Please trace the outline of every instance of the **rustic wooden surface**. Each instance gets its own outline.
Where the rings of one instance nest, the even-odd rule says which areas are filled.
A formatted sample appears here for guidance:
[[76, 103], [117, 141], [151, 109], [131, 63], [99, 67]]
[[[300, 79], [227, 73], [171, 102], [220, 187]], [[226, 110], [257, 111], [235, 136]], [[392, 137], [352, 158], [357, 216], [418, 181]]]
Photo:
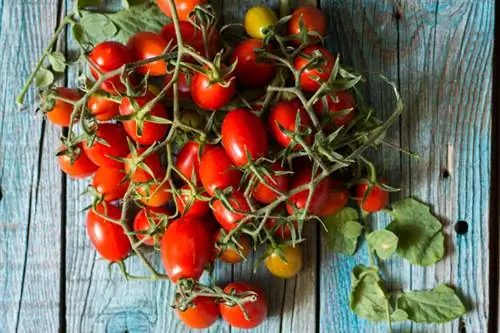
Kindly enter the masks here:
[[[498, 290], [498, 274], [489, 268], [498, 266], [498, 258], [491, 256], [489, 240], [498, 239], [489, 234], [498, 218], [490, 216], [490, 193], [492, 169], [492, 97], [494, 29], [494, 0], [419, 1], [367, 0], [323, 0], [317, 1], [292, 1], [292, 6], [302, 3], [318, 4], [328, 16], [330, 24], [328, 47], [341, 54], [342, 63], [370, 73], [381, 72], [396, 80], [407, 108], [399, 123], [390, 130], [389, 141], [421, 154], [418, 161], [385, 148], [377, 158], [389, 180], [404, 190], [393, 198], [412, 195], [432, 204], [446, 227], [449, 255], [434, 268], [416, 268], [396, 259], [388, 261], [385, 268], [392, 281], [391, 288], [418, 289], [435, 286], [439, 282], [449, 282], [458, 287], [466, 301], [469, 312], [462, 318], [446, 325], [400, 325], [396, 332], [486, 332], [488, 323], [498, 319], [490, 311], [490, 303], [499, 301], [497, 295], [490, 296], [490, 290]], [[89, 203], [80, 195], [86, 183], [70, 180], [59, 173], [53, 154], [61, 133], [35, 113], [35, 94], [31, 89], [25, 113], [16, 113], [14, 98], [62, 15], [73, 7], [73, 0], [1, 1], [0, 39], [3, 49], [0, 58], [2, 78], [0, 82], [0, 238], [0, 332], [188, 332], [169, 309], [174, 290], [168, 282], [125, 282], [118, 273], [109, 276], [105, 262], [99, 259], [87, 240], [82, 209]], [[218, 265], [216, 277], [222, 283], [231, 279], [250, 279], [264, 287], [270, 299], [270, 318], [255, 332], [386, 332], [386, 326], [358, 319], [348, 308], [349, 273], [355, 263], [366, 262], [365, 252], [350, 258], [329, 252], [316, 229], [308, 230], [308, 241], [304, 251], [306, 261], [304, 271], [295, 279], [283, 281], [270, 277], [262, 268], [254, 275], [251, 271], [252, 259], [240, 266]], [[257, 3], [266, 3], [278, 10], [280, 1], [250, 1], [224, 0], [217, 3], [225, 22], [240, 22], [246, 8]], [[390, 92], [372, 75], [368, 77], [375, 80], [367, 85], [367, 96], [381, 115], [388, 115], [393, 102]], [[454, 225], [459, 220], [468, 222], [469, 230], [465, 235], [455, 234]], [[209, 332], [238, 332], [219, 321]], [[60, 45], [63, 51], [71, 48], [71, 41]], [[139, 273], [141, 266], [132, 263], [132, 270]], [[75, 74], [70, 72], [66, 81], [72, 82]], [[384, 225], [387, 221], [381, 219], [374, 222]]]

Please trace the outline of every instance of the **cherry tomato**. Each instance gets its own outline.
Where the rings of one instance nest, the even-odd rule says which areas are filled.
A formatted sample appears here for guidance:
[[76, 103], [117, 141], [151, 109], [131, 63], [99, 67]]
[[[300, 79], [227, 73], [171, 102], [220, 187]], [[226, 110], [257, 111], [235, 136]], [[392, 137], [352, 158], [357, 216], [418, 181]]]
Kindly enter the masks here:
[[[157, 153], [153, 152], [148, 155], [144, 158], [135, 158], [131, 152], [127, 157], [127, 159], [124, 164], [125, 171], [129, 176], [131, 180], [137, 183], [141, 183], [149, 181], [153, 179], [157, 180], [161, 180], [165, 173], [165, 171], [161, 165], [161, 160]], [[138, 157], [145, 153], [147, 149], [143, 147], [136, 150], [136, 156]]]
[[236, 91], [236, 86], [233, 74], [226, 75], [223, 79], [225, 81], [224, 85], [216, 82], [211, 82], [212, 80], [209, 75], [201, 73], [195, 73], [191, 82], [191, 96], [196, 105], [203, 109], [214, 111], [223, 107], [231, 100]]
[[[203, 56], [206, 56], [205, 48], [202, 31], [189, 22], [179, 22], [182, 39], [184, 44], [190, 46], [198, 53]], [[208, 51], [208, 58], [213, 58], [220, 49], [220, 32], [214, 27], [209, 27], [206, 31]], [[173, 23], [169, 23], [162, 28], [160, 34], [168, 44], [172, 41], [174, 46], [177, 42], [177, 38], [175, 30], [175, 26]], [[184, 56], [184, 60], [190, 62], [194, 60], [191, 56]]]
[[[214, 216], [221, 226], [228, 231], [232, 230], [238, 225], [239, 221], [245, 217], [245, 215], [239, 213], [233, 212], [225, 207], [221, 201], [217, 199], [213, 202], [212, 207]], [[234, 210], [245, 212], [249, 212], [251, 211], [246, 199], [243, 193], [239, 191], [232, 192], [227, 198]]]
[[[330, 182], [328, 176], [319, 182], [313, 192], [309, 207], [308, 212], [312, 214], [319, 215], [328, 199], [328, 191]], [[312, 166], [306, 166], [295, 173], [292, 178], [291, 190], [311, 182], [312, 170]], [[287, 210], [290, 215], [294, 214], [293, 205], [299, 210], [304, 209], [306, 205], [310, 190], [306, 189], [292, 196], [290, 199], [291, 204], [287, 204]]]
[[200, 158], [198, 158], [216, 146], [209, 144], [203, 144], [203, 150], [202, 154], [199, 153], [200, 145], [198, 142], [192, 141], [188, 141], [183, 147], [180, 151], [177, 156], [176, 163], [176, 167], [185, 177], [189, 179], [193, 179], [193, 171], [196, 178], [195, 178], [197, 182], [200, 181], [199, 171], [200, 165]]
[[92, 115], [96, 120], [103, 121], [107, 121], [112, 119], [119, 114], [119, 107], [120, 103], [99, 96], [95, 94], [89, 97], [87, 105]]
[[[271, 110], [268, 117], [268, 123], [271, 134], [274, 138], [282, 147], [288, 147], [293, 139], [281, 130], [280, 126], [285, 129], [292, 132], [296, 132], [296, 122], [297, 112], [299, 113], [300, 123], [300, 132], [302, 133], [308, 128], [312, 127], [312, 123], [307, 113], [298, 100], [293, 100], [289, 101], [282, 101], [276, 104]], [[304, 140], [309, 144], [312, 143], [313, 138], [312, 134], [305, 136]], [[300, 150], [302, 145], [296, 144], [293, 149], [296, 150]]]
[[[141, 61], [160, 56], [163, 54], [168, 44], [160, 35], [152, 32], [138, 32], [130, 37], [127, 43], [127, 47], [129, 48], [133, 61]], [[136, 68], [136, 71], [142, 75], [159, 76], [165, 75], [167, 70], [167, 64], [165, 60], [158, 60]]]
[[266, 176], [264, 177], [266, 184], [263, 183], [257, 180], [256, 185], [253, 190], [252, 194], [255, 199], [263, 203], [267, 203], [268, 204], [274, 202], [280, 195], [271, 188], [277, 189], [281, 193], [288, 191], [288, 177], [286, 174], [282, 175], [276, 175], [272, 173], [277, 172], [281, 172], [285, 171], [283, 167], [278, 163], [273, 163], [268, 166], [268, 168], [273, 177]]
[[[74, 178], [85, 178], [90, 176], [96, 172], [98, 168], [89, 158], [83, 149], [82, 144], [78, 144], [78, 145], [74, 152], [75, 156], [72, 164], [71, 157], [67, 151], [62, 153], [56, 157], [60, 168], [64, 172], [68, 175]], [[61, 151], [64, 151], [65, 147], [61, 147]]]
[[248, 329], [254, 328], [261, 324], [266, 319], [268, 312], [268, 306], [267, 299], [262, 289], [248, 283], [242, 282], [235, 282], [227, 285], [224, 289], [224, 293], [234, 293], [239, 294], [249, 292], [254, 292], [256, 295], [256, 300], [244, 303], [243, 307], [248, 316], [248, 321], [239, 305], [230, 304], [220, 303], [220, 311], [223, 318], [226, 321], [232, 326], [237, 328]]
[[257, 56], [254, 50], [263, 47], [263, 42], [258, 39], [248, 39], [239, 43], [233, 51], [231, 58], [231, 63], [237, 62], [235, 70], [235, 75], [238, 81], [248, 87], [255, 88], [264, 87], [268, 85], [274, 76], [275, 70], [274, 65], [257, 60]]
[[264, 6], [257, 6], [251, 8], [246, 12], [244, 20], [244, 26], [245, 30], [249, 36], [260, 39], [264, 39], [268, 29], [274, 27], [278, 20], [276, 15], [272, 9], [268, 7]]
[[267, 229], [274, 230], [274, 235], [284, 240], [288, 240], [292, 239], [292, 228], [296, 236], [298, 238], [298, 228], [299, 228], [297, 220], [289, 221], [284, 220], [280, 220], [273, 218], [271, 218], [266, 221], [265, 225]]
[[162, 185], [160, 181], [150, 182], [137, 188], [138, 200], [148, 207], [160, 207], [166, 205], [170, 200], [172, 196], [169, 183], [167, 182]]
[[[127, 120], [122, 122], [127, 134], [136, 142], [143, 145], [150, 145], [164, 138], [169, 128], [169, 124], [162, 124], [144, 120], [143, 127], [141, 135], [138, 134], [137, 129], [137, 119], [133, 119], [131, 120]], [[132, 115], [143, 107], [150, 101], [154, 99], [154, 95], [147, 93], [145, 96], [133, 98], [134, 99], [127, 97], [123, 98], [119, 109], [122, 116]], [[167, 118], [167, 113], [162, 104], [156, 103], [149, 112], [147, 116], [153, 116], [165, 119]], [[133, 104], [137, 105], [135, 108]]]
[[[91, 209], [90, 209], [87, 216], [87, 232], [91, 242], [99, 254], [104, 258], [110, 261], [121, 261], [127, 257], [131, 249], [131, 244], [122, 227], [99, 216]], [[121, 216], [121, 211], [117, 206], [104, 202], [96, 206], [97, 212], [110, 218], [115, 220], [119, 220]]]
[[[288, 31], [289, 35], [299, 35], [301, 32], [300, 21], [302, 20], [303, 25], [305, 29], [305, 32], [318, 34], [323, 37], [327, 35], [327, 24], [325, 15], [317, 8], [312, 6], [303, 6], [298, 8], [293, 12], [291, 17], [288, 23]], [[293, 41], [298, 44], [301, 42], [298, 40]], [[317, 39], [317, 37], [313, 39]]]
[[[54, 100], [54, 104], [50, 111], [46, 112], [46, 115], [49, 121], [56, 125], [64, 127], [68, 127], [70, 125], [71, 115], [73, 111], [73, 105], [69, 103], [65, 102], [61, 100]], [[78, 101], [81, 97], [81, 93], [76, 89], [72, 89], [63, 87], [59, 87], [56, 94], [60, 97], [69, 100], [74, 101]]]
[[[179, 21], [188, 21], [190, 14], [197, 6], [202, 5], [207, 3], [207, 0], [174, 0], [175, 7], [178, 17]], [[168, 0], [157, 0], [157, 3], [161, 11], [168, 17], [172, 17], [172, 8], [171, 8]]]
[[129, 182], [126, 178], [126, 173], [120, 168], [99, 167], [93, 179], [92, 185], [98, 193], [99, 193], [103, 196], [103, 200], [107, 201], [111, 201], [122, 198], [125, 194], [129, 186]]
[[215, 190], [218, 189], [223, 190], [230, 186], [235, 190], [239, 187], [242, 175], [240, 171], [236, 169], [234, 165], [222, 147], [215, 147], [204, 153], [201, 159], [199, 171], [201, 181], [208, 194], [212, 197], [215, 195]]
[[[220, 259], [224, 262], [234, 264], [238, 263], [242, 261], [247, 258], [250, 253], [251, 249], [250, 239], [247, 235], [241, 234], [238, 239], [238, 242], [241, 247], [238, 248], [242, 255], [236, 250], [237, 244], [229, 244], [222, 249], [221, 248]], [[220, 230], [218, 230], [215, 237], [216, 241], [220, 241], [222, 237]]]
[[122, 166], [122, 162], [118, 161], [112, 158], [121, 158], [126, 156], [129, 152], [126, 133], [122, 126], [118, 124], [106, 123], [97, 124], [96, 135], [97, 139], [93, 141], [91, 147], [87, 141], [85, 141], [83, 146], [87, 155], [95, 165], [106, 167], [114, 167], [118, 168]]
[[[371, 190], [367, 195], [366, 193], [368, 190], [369, 186], [367, 182], [364, 182], [357, 185], [356, 192], [356, 196], [359, 203], [364, 211], [374, 213], [372, 212], [377, 212], [383, 209], [388, 205], [389, 199], [389, 193], [378, 185], [374, 185]], [[381, 184], [385, 183], [384, 181], [380, 181]]]
[[177, 315], [181, 320], [184, 324], [191, 328], [200, 329], [208, 328], [214, 324], [218, 317], [220, 312], [219, 308], [219, 304], [216, 303], [212, 297], [199, 296], [194, 298], [192, 302], [192, 306], [188, 307], [185, 311], [176, 310]]
[[[201, 218], [209, 214], [210, 210], [209, 201], [200, 200], [195, 197], [191, 191], [190, 186], [186, 184], [181, 189], [181, 193], [180, 197], [176, 197], [175, 199], [179, 212], [185, 217]], [[203, 188], [197, 190], [199, 196], [205, 194], [205, 190]], [[186, 205], [189, 208], [186, 211]]]
[[312, 68], [308, 68], [303, 70], [300, 76], [300, 85], [302, 90], [306, 92], [314, 92], [318, 90], [321, 84], [314, 79], [319, 78], [320, 82], [326, 82], [329, 78], [335, 63], [335, 57], [326, 48], [319, 46], [308, 46], [294, 61], [294, 66], [297, 71], [302, 70], [310, 61], [313, 56], [318, 53], [322, 55], [321, 60]]
[[245, 165], [249, 162], [247, 154], [254, 161], [266, 155], [268, 148], [268, 141], [266, 129], [260, 118], [248, 110], [238, 108], [229, 112], [224, 118], [221, 131], [222, 135], [222, 144], [227, 154], [236, 166], [240, 166]]
[[[190, 94], [191, 90], [190, 84], [191, 82], [191, 74], [186, 73], [180, 70], [177, 82], [178, 86], [178, 97], [181, 98], [188, 98], [192, 95]], [[166, 85], [172, 80], [173, 76], [173, 74], [167, 74], [164, 80], [164, 84]], [[172, 85], [166, 94], [169, 97], [173, 97], [173, 85]]]
[[166, 271], [172, 282], [177, 283], [180, 278], [191, 278], [197, 280], [202, 274], [206, 264], [208, 264], [212, 256], [214, 244], [213, 238], [204, 224], [203, 221], [197, 218], [190, 218], [184, 217], [174, 221], [167, 229], [163, 236], [161, 246], [161, 254], [163, 263]]
[[[351, 121], [355, 117], [355, 112], [356, 102], [353, 96], [349, 93], [345, 91], [340, 91], [331, 95], [327, 95], [326, 97], [327, 106], [326, 111], [330, 117], [332, 117], [331, 121], [335, 126], [339, 127], [345, 125]], [[314, 105], [315, 112], [320, 115], [325, 111], [323, 98], [317, 101]], [[325, 127], [325, 131], [332, 132], [335, 127], [328, 123]], [[342, 115], [336, 116], [335, 113], [342, 111], [346, 111], [350, 109], [352, 110], [347, 113]]]
[[[132, 57], [128, 48], [124, 45], [115, 41], [107, 41], [96, 45], [89, 55], [89, 60], [103, 73], [114, 71], [126, 64], [132, 62]], [[126, 92], [126, 86], [121, 82], [120, 75], [116, 75], [104, 81], [100, 86], [101, 89], [107, 92], [112, 93], [118, 92], [122, 93]], [[91, 72], [95, 79], [99, 79], [99, 73], [94, 70], [93, 66], [90, 66]]]
[[[302, 267], [302, 253], [298, 245], [294, 247], [290, 245], [279, 249], [280, 250], [275, 250], [269, 255], [265, 258], [264, 262], [267, 268], [273, 275], [277, 277], [286, 279], [291, 278], [298, 274]], [[281, 251], [281, 255], [280, 255], [279, 251]]]
[[[143, 240], [143, 244], [150, 246], [154, 246], [156, 239], [160, 240], [162, 238], [158, 236], [158, 230], [154, 228], [160, 223], [161, 223], [165, 216], [170, 214], [168, 210], [164, 208], [142, 208], [137, 214], [134, 220], [133, 225], [133, 229], [135, 233], [136, 231], [136, 236], [139, 240]], [[142, 231], [143, 232], [151, 232], [155, 231], [153, 235], [137, 233]]]
[[330, 187], [328, 193], [328, 197], [323, 209], [318, 215], [324, 217], [330, 216], [335, 214], [341, 210], [348, 203], [349, 197], [348, 189], [344, 187], [340, 181], [336, 180], [330, 180]]

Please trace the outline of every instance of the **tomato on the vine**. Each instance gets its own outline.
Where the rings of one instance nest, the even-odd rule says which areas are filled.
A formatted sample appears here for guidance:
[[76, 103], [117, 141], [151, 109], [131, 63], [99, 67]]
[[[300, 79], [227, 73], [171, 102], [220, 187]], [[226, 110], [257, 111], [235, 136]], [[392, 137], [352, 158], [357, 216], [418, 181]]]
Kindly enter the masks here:
[[103, 200], [107, 201], [111, 201], [119, 199], [123, 197], [128, 189], [129, 183], [128, 179], [126, 179], [126, 173], [120, 168], [100, 167], [97, 171], [94, 176], [92, 184], [96, 191], [102, 195]]
[[[154, 246], [155, 242], [155, 239], [161, 239], [158, 234], [157, 225], [162, 222], [163, 219], [170, 214], [168, 210], [164, 208], [143, 208], [139, 211], [134, 219], [133, 226], [133, 230], [137, 233], [136, 236], [139, 240], [143, 241], [143, 244], [150, 246]], [[148, 233], [154, 231], [154, 233], [152, 236]], [[146, 232], [149, 234], [140, 233], [142, 232]]]
[[192, 304], [186, 310], [182, 311], [176, 309], [177, 315], [184, 324], [191, 328], [200, 329], [208, 328], [214, 324], [218, 317], [220, 313], [219, 306], [212, 297], [198, 296], [192, 300]]
[[146, 157], [142, 158], [137, 158], [144, 154], [147, 150], [146, 148], [142, 147], [137, 149], [135, 153], [137, 157], [134, 157], [134, 153], [131, 152], [127, 157], [124, 163], [125, 171], [132, 181], [139, 183], [147, 182], [151, 180], [162, 180], [165, 172], [161, 164], [161, 160], [159, 156], [156, 152], [149, 153]]
[[[161, 56], [166, 50], [168, 43], [158, 34], [151, 32], [138, 32], [129, 38], [127, 45], [130, 51], [133, 61], [142, 61]], [[159, 76], [165, 75], [167, 70], [167, 62], [164, 60], [157, 60], [136, 68], [136, 71], [142, 75]]]
[[254, 38], [263, 39], [265, 38], [268, 29], [274, 27], [278, 20], [276, 15], [272, 9], [268, 7], [264, 6], [256, 6], [249, 9], [246, 13], [244, 19], [244, 27], [247, 34]]
[[[336, 61], [335, 56], [329, 52], [326, 48], [315, 45], [306, 48], [294, 61], [294, 66], [297, 71], [302, 71], [299, 77], [301, 89], [307, 92], [316, 92], [320, 87], [322, 82], [326, 82], [329, 78]], [[318, 56], [318, 62], [311, 68], [302, 69], [308, 65], [311, 59], [316, 56]]]
[[[320, 214], [328, 198], [329, 182], [330, 178], [325, 177], [317, 184], [313, 192], [308, 209], [308, 212], [316, 215]], [[295, 173], [292, 178], [292, 182], [290, 187], [292, 190], [302, 186], [308, 184], [312, 181], [312, 166], [307, 166], [302, 168]], [[287, 210], [290, 215], [293, 215], [295, 210], [294, 207], [300, 211], [305, 208], [309, 194], [309, 189], [305, 189], [292, 196], [289, 200], [290, 202], [287, 206]]]
[[[213, 202], [212, 207], [214, 216], [221, 226], [228, 231], [234, 229], [238, 224], [246, 215], [240, 213], [234, 212], [227, 208], [226, 207], [221, 200], [218, 199]], [[250, 208], [244, 194], [239, 191], [233, 191], [227, 198], [233, 209], [237, 211], [244, 212], [251, 212]]]
[[[124, 45], [119, 42], [113, 41], [106, 41], [96, 45], [90, 53], [89, 56], [89, 60], [98, 70], [104, 74], [118, 69], [124, 65], [132, 62], [132, 57], [129, 49]], [[116, 75], [105, 80], [100, 86], [101, 89], [112, 94], [118, 92], [122, 93], [126, 91], [126, 87], [121, 81], [120, 75]], [[99, 73], [91, 65], [90, 67], [91, 72], [95, 79], [99, 79]]]
[[[242, 261], [247, 258], [250, 253], [251, 249], [250, 238], [246, 235], [242, 234], [237, 238], [238, 244], [233, 244], [225, 246], [224, 248], [220, 250], [220, 259], [224, 262], [234, 264], [238, 263]], [[222, 234], [219, 229], [216, 233], [215, 238], [216, 242], [222, 240]], [[241, 254], [236, 250], [237, 246]]]
[[[71, 117], [73, 110], [73, 105], [64, 101], [55, 99], [49, 103], [53, 103], [51, 109], [46, 111], [46, 115], [49, 121], [55, 125], [66, 127], [70, 126]], [[58, 97], [77, 102], [81, 97], [81, 93], [77, 89], [73, 89], [62, 87], [58, 87], [56, 94]], [[50, 96], [48, 99], [51, 100]]]
[[284, 240], [288, 240], [292, 239], [292, 229], [296, 237], [298, 237], [298, 221], [296, 220], [291, 221], [283, 220], [275, 218], [269, 218], [265, 224], [266, 228], [271, 229], [269, 230], [274, 230], [274, 235]]
[[[354, 98], [349, 92], [345, 91], [339, 91], [334, 93], [330, 94], [323, 98], [318, 100], [314, 105], [315, 112], [319, 115], [326, 112], [331, 119], [331, 123], [338, 127], [345, 125], [351, 121], [355, 117], [355, 112], [356, 102]], [[324, 129], [329, 132], [333, 131], [334, 127], [328, 122]], [[342, 111], [348, 111], [347, 113], [340, 115], [335, 114]], [[324, 98], [326, 98], [326, 108], [325, 110], [324, 103]]]
[[150, 181], [146, 184], [139, 186], [136, 191], [138, 196], [138, 200], [143, 204], [149, 207], [160, 207], [166, 205], [170, 200], [172, 196], [170, 189], [171, 189], [168, 181], [161, 185], [161, 181], [157, 180], [158, 181]]
[[108, 167], [122, 167], [122, 162], [116, 160], [116, 158], [124, 158], [129, 152], [126, 133], [122, 126], [118, 124], [108, 123], [102, 123], [97, 125], [96, 132], [96, 138], [90, 146], [88, 141], [85, 141], [83, 146], [86, 153], [93, 163], [99, 166]]
[[[207, 39], [208, 55], [206, 54], [202, 31], [189, 22], [181, 22], [179, 24], [181, 35], [184, 45], [191, 46], [197, 53], [210, 59], [214, 57], [216, 53], [220, 50], [220, 32], [214, 27], [208, 27], [205, 33]], [[174, 23], [169, 23], [162, 28], [160, 34], [167, 43], [172, 43], [174, 46], [177, 42], [177, 38]], [[193, 60], [191, 56], [186, 55], [183, 59], [189, 62]]]
[[[98, 215], [91, 209], [90, 209], [87, 216], [87, 232], [91, 242], [99, 254], [104, 258], [111, 261], [121, 261], [127, 257], [131, 249], [131, 244], [122, 227]], [[106, 202], [104, 202], [97, 205], [96, 209], [98, 213], [114, 220], [119, 220], [121, 217], [121, 210], [117, 207]]]
[[98, 168], [89, 158], [85, 152], [83, 148], [82, 144], [78, 144], [78, 146], [74, 149], [73, 164], [71, 156], [68, 151], [65, 151], [67, 147], [63, 146], [60, 148], [61, 153], [57, 157], [58, 164], [62, 171], [68, 175], [75, 178], [85, 178], [90, 176], [96, 172]]
[[192, 78], [191, 85], [191, 96], [195, 104], [202, 109], [215, 111], [227, 105], [236, 92], [236, 86], [234, 77], [232, 74], [228, 74], [224, 77], [220, 79], [225, 82], [214, 82], [209, 73], [201, 73], [197, 72]]
[[223, 190], [230, 186], [235, 190], [239, 187], [242, 176], [242, 173], [236, 169], [234, 165], [222, 147], [215, 147], [204, 153], [200, 162], [199, 172], [201, 181], [208, 194], [214, 197], [216, 189]]
[[295, 247], [288, 245], [274, 250], [268, 255], [266, 257], [264, 261], [266, 267], [273, 275], [277, 277], [286, 279], [291, 278], [298, 274], [302, 267], [302, 253], [298, 245], [295, 245]]
[[176, 167], [180, 173], [181, 173], [189, 180], [193, 179], [193, 172], [197, 182], [201, 182], [199, 172], [201, 156], [216, 146], [209, 144], [203, 144], [203, 149], [201, 153], [199, 152], [200, 148], [200, 143], [195, 141], [188, 141], [183, 147], [180, 151], [177, 156], [176, 163]]
[[248, 156], [254, 161], [261, 157], [263, 157], [267, 154], [268, 146], [268, 141], [266, 129], [260, 118], [250, 111], [245, 109], [237, 108], [229, 112], [225, 117], [223, 121], [221, 130], [223, 146], [227, 154], [236, 166], [242, 166], [248, 164]]
[[[176, 196], [175, 199], [179, 212], [185, 217], [196, 217], [200, 218], [205, 216], [210, 213], [210, 208], [208, 198], [204, 201], [196, 198], [196, 197], [192, 192], [189, 185], [183, 185], [180, 190], [180, 196]], [[206, 194], [204, 188], [200, 189], [197, 189], [198, 196], [205, 196]]]
[[331, 179], [330, 182], [330, 187], [328, 193], [328, 197], [324, 206], [320, 213], [318, 215], [322, 217], [325, 217], [333, 215], [340, 211], [348, 203], [349, 197], [348, 189], [344, 187], [340, 181]]
[[231, 58], [231, 63], [237, 62], [237, 64], [234, 73], [238, 81], [248, 87], [255, 88], [267, 86], [274, 77], [275, 67], [273, 64], [257, 60], [257, 55], [255, 49], [263, 48], [263, 42], [258, 39], [249, 39], [241, 42], [234, 48]]
[[[178, 19], [181, 21], [188, 21], [191, 13], [196, 7], [207, 3], [207, 0], [174, 0], [175, 9], [177, 13]], [[161, 11], [168, 17], [172, 18], [172, 9], [170, 5], [169, 0], [157, 0], [157, 3]]]
[[260, 202], [269, 204], [275, 201], [280, 195], [275, 190], [281, 193], [288, 191], [288, 175], [284, 174], [274, 174], [279, 173], [286, 171], [285, 170], [278, 161], [269, 165], [268, 168], [272, 176], [264, 176], [265, 184], [256, 179], [256, 185], [254, 186], [252, 194], [254, 198]]
[[255, 301], [249, 301], [243, 304], [243, 307], [249, 319], [245, 319], [245, 315], [241, 308], [237, 304], [221, 303], [220, 306], [220, 311], [224, 320], [232, 326], [237, 328], [248, 329], [254, 328], [261, 324], [266, 319], [268, 312], [268, 306], [267, 299], [262, 289], [246, 282], [235, 282], [227, 284], [224, 290], [226, 294], [236, 293], [237, 294], [251, 292], [255, 293], [256, 298]]
[[107, 97], [100, 96], [96, 94], [92, 94], [88, 99], [87, 106], [90, 111], [91, 115], [97, 120], [102, 121], [107, 121], [112, 119], [119, 114], [119, 107], [120, 103], [106, 98]]
[[[271, 110], [268, 117], [268, 124], [271, 134], [280, 145], [284, 147], [288, 147], [292, 141], [292, 137], [283, 131], [280, 127], [281, 127], [291, 132], [297, 132], [296, 125], [297, 113], [299, 113], [300, 126], [298, 130], [299, 132], [304, 134], [304, 132], [312, 127], [312, 123], [306, 111], [298, 99], [296, 99], [289, 101], [279, 101]], [[305, 136], [301, 135], [305, 142], [309, 144], [313, 141], [313, 137], [312, 133]], [[301, 145], [297, 143], [293, 148], [295, 150], [301, 150]]]
[[[301, 27], [300, 22], [302, 19], [303, 27], [305, 28], [305, 32], [316, 34], [320, 34], [315, 39], [326, 36], [327, 30], [327, 24], [325, 15], [317, 8], [313, 6], [303, 6], [298, 8], [293, 12], [291, 17], [288, 23], [288, 33], [291, 35], [297, 35], [301, 34]], [[294, 42], [298, 44], [301, 42], [297, 38]]]
[[[385, 190], [377, 184], [374, 184], [369, 190], [369, 185], [366, 181], [357, 185], [356, 192], [356, 197], [360, 205], [364, 211], [372, 213], [377, 212], [383, 209], [388, 205], [389, 199], [389, 192]], [[384, 184], [385, 182], [381, 180], [379, 183]]]
[[[191, 89], [190, 85], [191, 79], [192, 74], [189, 74], [183, 71], [179, 71], [177, 82], [178, 97], [181, 98], [188, 98], [192, 95], [190, 95]], [[164, 85], [166, 86], [173, 78], [173, 73], [171, 74], [167, 74], [164, 79]], [[173, 97], [173, 84], [166, 93], [166, 96], [171, 97]]]

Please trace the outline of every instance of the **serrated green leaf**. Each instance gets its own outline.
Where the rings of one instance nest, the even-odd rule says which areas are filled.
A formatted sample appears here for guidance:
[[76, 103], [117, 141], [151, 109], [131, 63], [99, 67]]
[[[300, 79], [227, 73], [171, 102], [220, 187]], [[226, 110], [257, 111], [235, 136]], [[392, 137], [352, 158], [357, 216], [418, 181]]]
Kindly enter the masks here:
[[430, 207], [412, 198], [406, 198], [392, 205], [392, 213], [395, 219], [388, 225], [387, 229], [395, 234], [399, 239], [397, 250], [398, 254], [413, 264], [425, 266], [431, 265], [442, 259], [444, 255], [444, 236], [441, 224], [437, 218], [430, 213]]
[[42, 89], [47, 87], [51, 85], [54, 81], [54, 74], [49, 70], [47, 68], [41, 67], [37, 72], [35, 78], [35, 84], [38, 88]]
[[77, 23], [72, 26], [72, 30], [73, 38], [80, 44], [85, 44], [88, 42], [86, 36], [85, 30], [84, 30], [83, 26], [78, 23]]
[[373, 232], [368, 235], [367, 238], [368, 245], [377, 253], [378, 257], [384, 260], [388, 258], [396, 251], [398, 243], [399, 238], [395, 234], [388, 230], [381, 229]]
[[57, 51], [50, 54], [49, 53], [48, 59], [50, 63], [53, 70], [57, 72], [64, 72], [64, 71], [66, 67], [66, 60], [64, 54], [60, 52]]
[[112, 39], [118, 32], [117, 26], [109, 19], [107, 15], [95, 12], [81, 11], [82, 17], [79, 23], [85, 34], [88, 41], [92, 44], [97, 44], [104, 41]]
[[389, 300], [386, 294], [383, 286], [383, 282], [380, 278], [376, 269], [372, 267], [368, 267], [361, 265], [357, 265], [352, 272], [352, 276], [350, 302], [350, 308], [360, 317], [373, 321], [382, 321], [387, 319], [387, 307], [389, 307], [390, 314], [392, 310], [389, 304]]
[[444, 284], [442, 284], [431, 290], [407, 292], [400, 295], [397, 299], [397, 308], [405, 311], [408, 315], [408, 319], [420, 323], [443, 323], [457, 318], [466, 314], [466, 309], [464, 305], [453, 289]]
[[359, 236], [362, 230], [362, 226], [356, 221], [359, 220], [359, 214], [354, 208], [346, 207], [337, 213], [337, 214], [324, 218], [324, 222], [328, 231], [326, 234], [327, 244], [333, 251], [340, 252], [351, 256], [356, 250]]

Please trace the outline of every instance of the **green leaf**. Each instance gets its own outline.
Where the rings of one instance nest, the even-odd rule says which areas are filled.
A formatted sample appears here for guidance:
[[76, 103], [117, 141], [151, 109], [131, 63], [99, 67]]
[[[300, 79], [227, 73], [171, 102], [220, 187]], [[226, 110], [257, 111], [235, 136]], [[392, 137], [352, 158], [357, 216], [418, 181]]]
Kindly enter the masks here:
[[407, 292], [400, 295], [397, 299], [397, 308], [405, 311], [408, 315], [408, 319], [420, 323], [443, 323], [457, 318], [466, 314], [466, 309], [464, 305], [453, 289], [444, 284], [442, 284], [432, 290]]
[[64, 54], [60, 52], [57, 51], [50, 54], [49, 53], [48, 59], [51, 65], [53, 70], [57, 72], [64, 72], [64, 71], [66, 67], [66, 60]]
[[130, 6], [141, 5], [139, 4], [143, 4], [148, 0], [122, 0], [122, 6], [125, 8], [130, 8]]
[[[383, 287], [383, 282], [379, 277], [377, 269], [373, 267], [368, 267], [361, 265], [357, 265], [352, 272], [352, 276], [350, 302], [350, 308], [360, 317], [373, 321], [382, 321], [387, 319], [387, 307], [390, 307], [388, 298]], [[392, 312], [391, 307], [388, 311]]]
[[103, 3], [103, 0], [77, 0], [76, 5], [76, 6], [78, 9], [82, 9], [88, 7], [96, 7]]
[[41, 67], [37, 72], [35, 78], [35, 83], [38, 88], [42, 89], [47, 87], [51, 85], [54, 81], [54, 74], [49, 70], [47, 68]]
[[398, 238], [395, 234], [388, 230], [381, 229], [370, 233], [367, 237], [367, 241], [370, 248], [376, 251], [378, 257], [384, 260], [388, 258], [396, 251], [398, 244]]
[[356, 221], [359, 220], [359, 213], [354, 209], [349, 207], [344, 207], [341, 211], [334, 215], [324, 218], [324, 222], [328, 231], [326, 234], [327, 244], [333, 251], [340, 252], [351, 256], [356, 250], [358, 239], [363, 227]]
[[99, 13], [93, 12], [82, 11], [82, 17], [79, 23], [82, 28], [89, 42], [93, 44], [97, 44], [104, 41], [108, 40], [114, 37], [117, 33], [118, 29], [113, 22], [109, 19], [107, 15]]
[[389, 225], [387, 229], [395, 234], [399, 239], [397, 250], [398, 254], [408, 260], [410, 263], [425, 266], [431, 265], [442, 259], [444, 255], [444, 235], [442, 231], [442, 226], [438, 219], [432, 215], [428, 206], [412, 198], [407, 198], [393, 204], [392, 211], [394, 219]]
[[408, 315], [405, 310], [400, 309], [396, 309], [391, 315], [391, 320], [394, 321], [404, 321], [408, 320]]

